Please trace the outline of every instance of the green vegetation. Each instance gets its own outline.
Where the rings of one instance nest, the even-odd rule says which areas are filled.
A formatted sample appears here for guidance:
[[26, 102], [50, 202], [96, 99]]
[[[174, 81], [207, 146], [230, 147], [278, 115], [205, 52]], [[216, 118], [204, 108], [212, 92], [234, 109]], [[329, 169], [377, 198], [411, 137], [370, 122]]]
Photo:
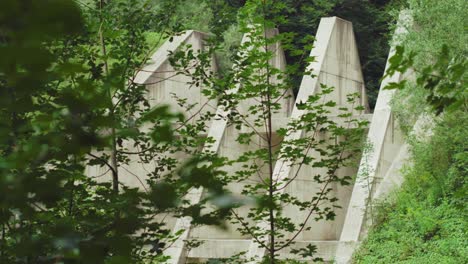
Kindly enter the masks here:
[[[351, 184], [351, 175], [337, 176], [336, 171], [358, 153], [363, 122], [354, 120], [357, 130], [345, 129], [327, 116], [336, 102], [321, 102], [320, 93], [300, 105], [308, 113], [285, 128], [274, 131], [271, 116], [280, 110], [280, 101], [291, 87], [297, 87], [301, 77], [308, 74], [304, 69], [320, 17], [336, 15], [353, 22], [369, 95], [375, 100], [388, 49], [388, 29], [395, 16], [390, 8], [404, 1], [320, 0], [248, 0], [49, 0], [45, 1], [0, 0], [0, 263], [30, 264], [35, 263], [99, 263], [112, 264], [143, 263], [162, 263], [168, 258], [161, 253], [179, 234], [171, 234], [166, 222], [155, 219], [155, 215], [188, 216], [198, 225], [222, 225], [227, 221], [241, 224], [238, 231], [257, 240], [268, 253], [265, 262], [278, 263], [277, 252], [292, 245], [294, 239], [280, 239], [301, 233], [306, 225], [280, 213], [287, 203], [320, 219], [333, 220], [335, 216], [331, 207], [319, 207], [321, 202], [337, 203], [327, 184]], [[376, 225], [355, 257], [355, 263], [464, 263], [468, 259], [467, 192], [466, 180], [468, 164], [467, 146], [468, 132], [466, 73], [467, 39], [465, 17], [468, 3], [464, 0], [408, 0], [417, 28], [409, 33], [397, 55], [395, 69], [416, 69], [417, 83], [396, 84], [392, 87], [401, 89], [393, 102], [393, 109], [411, 145], [413, 164], [405, 170], [406, 181], [401, 190], [379, 206]], [[134, 82], [135, 71], [143, 66], [156, 47], [186, 29], [195, 29], [212, 32], [209, 49], [199, 54], [187, 47], [174, 53], [171, 60], [178, 73], [192, 78], [193, 85], [207, 87], [203, 91], [210, 99], [216, 99], [230, 111], [229, 124], [247, 133], [239, 133], [237, 143], [247, 145], [261, 141], [261, 147], [231, 159], [200, 151], [200, 146], [210, 144], [212, 139], [201, 137], [215, 113], [208, 111], [199, 115], [196, 123], [187, 122], [194, 117], [172, 112], [166, 105], [150, 105], [145, 87]], [[279, 158], [301, 165], [328, 169], [313, 179], [325, 185], [312, 201], [303, 201], [292, 194], [278, 192], [292, 182], [295, 178], [278, 181], [273, 177], [273, 165]], [[258, 180], [244, 186], [242, 193], [258, 202], [243, 216], [234, 214], [243, 200], [233, 198], [225, 188], [230, 182], [247, 181], [252, 175]], [[123, 184], [124, 169], [134, 159], [155, 169], [132, 176], [147, 179], [143, 188]], [[286, 52], [289, 66], [286, 72], [270, 66], [271, 52], [259, 49], [281, 40]], [[433, 118], [432, 135], [429, 139], [410, 136], [411, 127], [422, 112]], [[299, 130], [312, 134], [326, 132], [331, 143], [327, 145], [311, 137], [281, 142], [288, 148], [276, 150], [275, 136], [284, 137]], [[191, 204], [185, 197], [189, 190], [203, 187], [206, 194], [199, 203]], [[222, 74], [212, 74], [210, 64], [213, 53], [228, 58], [221, 61]], [[90, 178], [84, 170], [96, 165], [108, 172]], [[264, 38], [262, 31], [277, 26], [283, 34], [272, 38]], [[317, 248], [310, 246], [293, 253], [313, 258]], [[257, 101], [245, 113], [239, 106], [242, 100]], [[321, 161], [306, 155], [309, 150], [319, 151], [326, 159]], [[252, 41], [240, 45], [241, 33], [252, 33]], [[229, 176], [222, 168], [234, 165], [240, 168]], [[194, 106], [181, 99], [177, 102], [189, 112]], [[343, 117], [350, 117], [349, 109], [341, 109]], [[182, 161], [173, 157], [175, 153], [188, 157]], [[241, 84], [243, 89], [234, 93], [227, 93]], [[259, 228], [258, 222], [265, 222], [269, 228]], [[330, 93], [332, 88], [323, 87], [323, 94]], [[273, 79], [285, 81], [276, 84]]]
[[[468, 212], [466, 206], [468, 190], [466, 180], [468, 169], [468, 132], [466, 71], [467, 39], [465, 19], [466, 1], [461, 0], [439, 1], [410, 1], [409, 6], [412, 11], [417, 30], [411, 30], [405, 38], [401, 52], [397, 53], [399, 64], [404, 69], [412, 67], [417, 77], [417, 83], [406, 83], [395, 86], [401, 90], [393, 100], [393, 109], [411, 145], [413, 163], [404, 171], [405, 181], [401, 189], [386, 201], [378, 205], [379, 211], [376, 224], [355, 256], [354, 263], [465, 263], [468, 258], [468, 242], [466, 238], [468, 231]], [[430, 138], [420, 138], [409, 134], [415, 121], [422, 113], [434, 119]]]
[[466, 203], [467, 187], [466, 178], [468, 170], [468, 157], [466, 140], [468, 136], [468, 119], [466, 113], [458, 112], [446, 116], [435, 125], [434, 134], [428, 141], [414, 139], [412, 145], [413, 165], [405, 171], [405, 182], [401, 189], [385, 202], [378, 205], [378, 214], [375, 226], [355, 257], [355, 263], [463, 263], [468, 257], [468, 243], [466, 236], [468, 231]]
[[[219, 173], [215, 165], [206, 165], [206, 161], [216, 159], [193, 154], [201, 143], [198, 134], [206, 127], [201, 120], [196, 127], [185, 126], [178, 132], [179, 138], [174, 137], [173, 123], [184, 123], [184, 115], [170, 112], [167, 106], [151, 106], [147, 100], [145, 87], [134, 82], [135, 70], [142, 68], [158, 43], [158, 36], [167, 36], [179, 31], [180, 27], [172, 19], [177, 1], [158, 1], [158, 5], [136, 0], [93, 1], [53, 0], [49, 1], [5, 0], [0, 3], [0, 263], [143, 263], [162, 262], [166, 257], [161, 254], [164, 247], [174, 239], [165, 223], [154, 219], [155, 215], [164, 213], [179, 216], [191, 216], [195, 223], [219, 224], [227, 209], [203, 212], [204, 201], [194, 205], [187, 204], [183, 195], [191, 188], [205, 187], [213, 200], [225, 194], [222, 183], [212, 176]], [[124, 172], [131, 159], [139, 159], [144, 166], [160, 158], [157, 169], [133, 177], [147, 179], [145, 187], [129, 186], [123, 183]], [[191, 156], [181, 162], [163, 155], [167, 152], [182, 152]], [[91, 166], [103, 167], [104, 174], [92, 177], [84, 171]], [[130, 141], [139, 151], [129, 152], [125, 144]], [[176, 167], [179, 162], [184, 165]]]

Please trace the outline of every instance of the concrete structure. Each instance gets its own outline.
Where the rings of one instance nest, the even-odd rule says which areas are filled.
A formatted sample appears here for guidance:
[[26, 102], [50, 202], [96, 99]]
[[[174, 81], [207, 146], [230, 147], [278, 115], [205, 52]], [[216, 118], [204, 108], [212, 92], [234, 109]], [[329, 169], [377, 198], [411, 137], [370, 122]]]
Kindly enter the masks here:
[[[321, 257], [326, 261], [348, 262], [356, 246], [366, 233], [370, 211], [370, 200], [382, 197], [390, 190], [401, 183], [400, 169], [409, 157], [407, 147], [391, 112], [389, 103], [394, 91], [382, 89], [389, 83], [408, 77], [397, 74], [385, 79], [382, 84], [374, 114], [369, 114], [367, 100], [358, 52], [351, 23], [336, 17], [322, 18], [317, 32], [315, 45], [310, 55], [316, 59], [308, 66], [314, 75], [304, 76], [295, 102], [306, 101], [308, 97], [319, 92], [322, 84], [336, 88], [327, 99], [337, 101], [337, 109], [330, 117], [340, 119], [336, 116], [339, 107], [350, 107], [346, 100], [346, 96], [351, 93], [357, 93], [361, 95], [359, 103], [367, 110], [360, 112], [355, 112], [353, 117], [371, 120], [368, 136], [371, 149], [365, 152], [360, 162], [355, 167], [341, 168], [338, 175], [358, 175], [355, 185], [344, 187], [337, 184], [333, 186], [333, 195], [338, 198], [342, 209], [336, 210], [336, 221], [309, 221], [304, 231], [295, 239], [296, 243], [292, 248], [302, 248], [310, 244], [316, 245], [318, 249], [317, 257]], [[216, 113], [215, 117], [207, 124], [209, 128], [205, 135], [213, 139], [213, 143], [205, 146], [203, 150], [233, 159], [247, 151], [254, 151], [265, 142], [258, 136], [253, 139], [258, 144], [246, 145], [239, 144], [236, 139], [239, 134], [250, 132], [252, 128], [244, 127], [239, 130], [229, 124], [227, 119], [230, 112], [202, 94], [202, 88], [189, 86], [190, 79], [186, 76], [176, 75], [168, 60], [168, 54], [175, 51], [185, 44], [190, 44], [195, 51], [203, 49], [203, 33], [188, 30], [185, 34], [174, 38], [174, 42], [166, 42], [152, 57], [152, 62], [140, 71], [134, 81], [148, 87], [148, 98], [151, 105], [168, 104], [175, 110], [183, 111], [174, 96], [185, 98], [196, 105], [187, 116], [195, 115], [191, 122], [196, 122], [199, 117], [208, 112]], [[254, 259], [255, 264], [266, 253], [250, 236], [238, 234], [235, 225], [229, 225], [227, 231], [207, 226], [193, 227], [189, 218], [174, 219], [169, 217], [165, 223], [176, 233], [181, 233], [180, 238], [165, 251], [173, 264], [194, 263], [209, 259], [228, 258], [241, 252], [246, 252], [246, 257]], [[280, 192], [290, 193], [304, 200], [310, 200], [313, 194], [322, 187], [313, 180], [313, 175], [323, 173], [323, 168], [305, 168], [301, 170], [284, 160], [278, 160], [274, 168], [274, 179], [280, 181], [297, 174], [296, 179]], [[297, 119], [307, 112], [296, 107], [291, 91], [286, 92], [291, 96], [286, 96], [280, 100], [281, 109], [273, 116], [275, 128], [283, 127], [291, 120]], [[146, 175], [152, 165], [145, 169], [136, 158], [121, 169], [123, 183], [144, 188], [144, 180], [135, 175]], [[286, 64], [281, 45], [277, 43], [267, 47], [275, 55], [270, 62], [271, 66], [281, 70], [285, 69]], [[293, 207], [286, 207], [284, 213], [300, 222], [307, 218], [307, 212], [303, 212]], [[203, 198], [204, 193], [202, 189], [193, 189], [187, 196], [191, 203], [196, 204]], [[87, 168], [87, 175], [111, 177], [102, 167], [94, 166]], [[325, 134], [313, 135], [298, 131], [283, 140], [292, 140], [314, 136], [318, 138], [326, 138]], [[238, 111], [247, 112], [250, 105], [255, 104], [255, 100], [251, 99], [240, 103]], [[246, 182], [241, 182], [228, 186], [233, 193], [240, 193]], [[186, 245], [188, 240], [196, 240], [203, 243], [199, 247], [188, 250]], [[287, 250], [280, 251], [280, 258], [294, 257]], [[237, 212], [244, 216], [249, 209], [246, 205]], [[275, 141], [279, 149], [282, 138], [274, 134]], [[182, 154], [176, 153], [171, 155], [182, 160], [186, 157]], [[227, 93], [236, 93], [243, 87], [237, 86]], [[269, 37], [278, 33], [274, 30], [264, 33]], [[404, 27], [398, 27], [397, 35], [404, 33]], [[321, 159], [319, 153], [308, 153], [315, 158]], [[128, 150], [132, 150], [132, 145], [130, 141], [125, 145]], [[226, 170], [234, 171], [241, 168], [233, 167]], [[249, 40], [249, 36], [244, 36], [243, 43]], [[258, 227], [263, 228], [265, 223], [259, 222]], [[216, 71], [214, 60], [212, 70]], [[389, 57], [393, 54], [393, 47]]]
[[[338, 102], [337, 108], [347, 106], [346, 96], [351, 93], [361, 93], [361, 101], [357, 103], [368, 109], [362, 73], [351, 23], [338, 18], [323, 18], [317, 34], [315, 46], [310, 55], [317, 58], [310, 66], [313, 71], [313, 76], [305, 76], [295, 102], [305, 101], [309, 96], [319, 92], [321, 84], [336, 87], [328, 99]], [[227, 258], [238, 253], [247, 251], [247, 258], [260, 259], [264, 254], [251, 237], [239, 234], [236, 230], [236, 226], [230, 225], [227, 231], [205, 226], [194, 228], [190, 227], [190, 219], [177, 219], [175, 231], [185, 230], [178, 241], [165, 252], [172, 257], [171, 263], [189, 263], [202, 261], [212, 258]], [[296, 240], [295, 247], [299, 248], [313, 243], [319, 248], [319, 256], [331, 261], [338, 246], [338, 240], [345, 212], [337, 211], [337, 222], [325, 221], [317, 223], [310, 221], [307, 225], [314, 228], [309, 231], [304, 231]], [[232, 159], [247, 151], [255, 150], [257, 146], [248, 146], [237, 143], [236, 139], [239, 133], [246, 132], [227, 125], [224, 117], [228, 115], [221, 106], [217, 112], [220, 119], [214, 120], [209, 135], [213, 137], [216, 142], [207, 150]], [[312, 191], [321, 188], [309, 177], [320, 172], [316, 169], [309, 168], [300, 171], [295, 182], [283, 191], [293, 193], [299, 193], [303, 200], [311, 199]], [[297, 118], [306, 113], [295, 106], [287, 96], [282, 103], [282, 110], [274, 116], [274, 122], [277, 126], [286, 125], [291, 118]], [[274, 176], [278, 181], [296, 172], [297, 169], [281, 160], [275, 165]], [[335, 185], [333, 194], [340, 198], [342, 208], [346, 208], [352, 189]], [[284, 57], [281, 48], [278, 44], [270, 49], [275, 51], [275, 57], [271, 62], [272, 66], [283, 70], [285, 65]], [[183, 241], [192, 239], [202, 242], [201, 246], [189, 251], [185, 250]], [[286, 208], [285, 212], [297, 219], [305, 219], [305, 213], [293, 208]], [[192, 202], [196, 203], [203, 195], [202, 190], [194, 190], [191, 194]], [[235, 193], [239, 193], [245, 183], [236, 183], [229, 188]], [[349, 175], [355, 174], [357, 168], [344, 168], [338, 173]], [[245, 111], [254, 101], [241, 102], [240, 111]], [[299, 132], [290, 136], [289, 140], [310, 136]], [[361, 118], [370, 118], [370, 116], [362, 113], [354, 113]], [[286, 249], [281, 255], [282, 258], [291, 257]], [[244, 216], [247, 212], [248, 208], [243, 208], [238, 213]], [[258, 145], [262, 145], [262, 140], [258, 137]], [[227, 170], [241, 169], [233, 167]], [[241, 87], [236, 87], [234, 93]], [[265, 223], [259, 223], [260, 228]], [[310, 153], [311, 156], [319, 153]], [[279, 143], [281, 138], [276, 138]], [[247, 35], [244, 40], [248, 39]]]

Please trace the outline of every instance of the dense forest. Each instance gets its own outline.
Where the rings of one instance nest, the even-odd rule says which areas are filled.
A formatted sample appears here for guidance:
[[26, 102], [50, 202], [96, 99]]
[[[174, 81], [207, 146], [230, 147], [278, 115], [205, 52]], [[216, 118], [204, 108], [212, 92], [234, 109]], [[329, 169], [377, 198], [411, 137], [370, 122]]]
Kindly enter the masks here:
[[[468, 259], [466, 181], [468, 165], [467, 146], [467, 40], [465, 15], [468, 3], [462, 0], [144, 0], [1, 0], [0, 5], [0, 263], [165, 263], [171, 259], [163, 253], [184, 231], [172, 233], [168, 218], [189, 219], [196, 226], [216, 226], [223, 231], [230, 224], [239, 226], [236, 233], [254, 238], [266, 253], [262, 263], [303, 263], [294, 259], [280, 260], [277, 253], [292, 246], [297, 235], [307, 230], [305, 223], [296, 223], [294, 217], [283, 214], [285, 205], [310, 213], [306, 221], [335, 221], [339, 201], [328, 185], [348, 186], [354, 182], [355, 175], [341, 176], [337, 171], [355, 161], [361, 153], [367, 122], [360, 120], [348, 121], [354, 129], [347, 129], [328, 115], [338, 103], [322, 99], [333, 92], [333, 87], [322, 87], [322, 91], [296, 106], [307, 114], [279, 129], [274, 128], [275, 115], [283, 110], [280, 101], [297, 96], [301, 79], [312, 74], [305, 68], [314, 58], [309, 57], [321, 17], [337, 16], [352, 22], [370, 108], [374, 109], [400, 10], [408, 9], [415, 24], [402, 39], [391, 62], [389, 72], [413, 72], [414, 80], [391, 84], [387, 89], [397, 89], [391, 108], [411, 152], [411, 162], [405, 165], [403, 185], [384, 200], [374, 203], [373, 225], [353, 257], [353, 263], [464, 263]], [[182, 98], [175, 98], [182, 111], [175, 111], [166, 105], [154, 105], [146, 96], [146, 86], [135, 81], [137, 73], [148, 64], [151, 56], [165, 41], [172, 41], [192, 29], [207, 33], [205, 50], [196, 52], [189, 45], [171, 54], [170, 61], [176, 76], [184, 76], [192, 87], [200, 87], [204, 96], [224, 107], [230, 125], [240, 132], [235, 144], [250, 146], [260, 137], [262, 148], [231, 159], [203, 149], [216, 143], [208, 137], [209, 123], [218, 113], [206, 110], [194, 111], [195, 106]], [[279, 192], [295, 180], [275, 181], [272, 165], [281, 159], [300, 166], [324, 169], [314, 180], [325, 186], [310, 202], [293, 195]], [[308, 134], [327, 133], [329, 139], [318, 142], [311, 138], [281, 142], [287, 147], [278, 149], [275, 134], [284, 138], [299, 131]], [[287, 66], [283, 71], [271, 66], [272, 53], [267, 47], [280, 42], [285, 52]], [[413, 126], [421, 115], [431, 119], [430, 136], [421, 137], [412, 133]], [[340, 107], [343, 118], [366, 109], [359, 103], [359, 95], [349, 95], [349, 107]], [[310, 262], [321, 262], [315, 246], [290, 251]], [[238, 196], [229, 190], [232, 183], [245, 182], [259, 174], [258, 182], [246, 184]], [[245, 263], [245, 256], [240, 254], [228, 259], [212, 259], [207, 263]], [[128, 172], [125, 166], [136, 160], [149, 171]], [[191, 203], [187, 195], [200, 188], [205, 191], [198, 203]], [[246, 116], [238, 111], [243, 101], [256, 101]], [[130, 173], [142, 184], [138, 188], [124, 182]], [[89, 168], [94, 166], [104, 170], [101, 175], [89, 176]], [[279, 34], [268, 39], [263, 33], [272, 28], [278, 29]], [[321, 160], [310, 158], [309, 149], [324, 156]], [[236, 209], [250, 207], [245, 215], [238, 215]], [[212, 57], [217, 59], [217, 72], [213, 72]], [[234, 173], [225, 172], [227, 166], [236, 168]], [[257, 228], [260, 222], [268, 223], [267, 228]], [[241, 133], [247, 125], [253, 130]], [[197, 241], [187, 246], [197, 248]]]

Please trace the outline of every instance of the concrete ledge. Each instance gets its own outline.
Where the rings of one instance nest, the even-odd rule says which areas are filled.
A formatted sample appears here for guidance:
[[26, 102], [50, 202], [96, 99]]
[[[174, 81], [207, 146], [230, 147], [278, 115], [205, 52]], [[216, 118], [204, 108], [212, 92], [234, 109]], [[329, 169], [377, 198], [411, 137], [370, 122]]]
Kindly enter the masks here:
[[239, 253], [243, 251], [247, 251], [249, 246], [250, 240], [238, 240], [234, 239], [230, 240], [219, 240], [211, 239], [203, 240], [197, 239], [196, 241], [203, 242], [199, 247], [191, 249], [188, 253], [188, 258], [207, 258], [205, 259], [212, 258], [228, 258]]
[[[225, 259], [244, 251], [247, 251], [251, 240], [224, 240], [211, 239], [201, 240], [196, 240], [203, 243], [199, 247], [191, 249], [188, 253], [188, 258], [199, 259], [207, 259], [214, 258]], [[290, 249], [296, 249], [305, 248], [306, 246], [311, 244], [317, 246], [317, 253], [314, 257], [322, 258], [324, 261], [329, 262], [335, 261], [335, 253], [338, 247], [345, 249], [351, 252], [353, 251], [357, 244], [358, 243], [352, 242], [328, 241], [298, 241], [290, 248], [280, 251], [279, 259], [293, 259], [303, 261], [311, 261], [311, 258], [302, 258], [290, 253]]]

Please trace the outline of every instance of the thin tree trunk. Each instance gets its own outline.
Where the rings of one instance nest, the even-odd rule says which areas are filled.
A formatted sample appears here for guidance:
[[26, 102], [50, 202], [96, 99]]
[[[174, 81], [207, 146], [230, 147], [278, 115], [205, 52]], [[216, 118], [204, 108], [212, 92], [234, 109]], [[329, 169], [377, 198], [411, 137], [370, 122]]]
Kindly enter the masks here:
[[[269, 61], [267, 61], [266, 69], [267, 101], [266, 99], [267, 107], [267, 125], [267, 139], [268, 155], [269, 177], [269, 188], [268, 193], [270, 202], [269, 213], [269, 221], [270, 227], [269, 238], [270, 242], [268, 251], [270, 256], [270, 264], [275, 264], [275, 226], [274, 195], [273, 168], [273, 150], [272, 133], [273, 135], [272, 126], [271, 102], [270, 79], [270, 74]], [[265, 43], [264, 47], [266, 55], [268, 53], [268, 49], [267, 32], [266, 24], [264, 23], [263, 27]], [[265, 6], [263, 4], [264, 12], [264, 16], [266, 13]]]
[[[113, 126], [111, 129], [111, 140], [112, 138], [111, 147], [111, 155], [112, 177], [112, 186], [114, 193], [118, 194], [119, 190], [119, 178], [118, 171], [117, 148], [116, 136], [115, 123], [114, 108], [112, 104], [109, 110], [110, 110], [110, 114], [113, 121]], [[99, 32], [100, 42], [101, 47], [104, 58], [104, 68], [106, 76], [108, 76], [109, 72], [108, 64], [107, 59], [107, 54], [105, 40], [103, 33], [102, 27], [103, 23], [102, 11], [104, 4], [105, 4], [103, 0], [100, 0], [100, 28]], [[112, 98], [111, 87], [109, 87], [108, 92], [109, 99], [112, 103]]]

